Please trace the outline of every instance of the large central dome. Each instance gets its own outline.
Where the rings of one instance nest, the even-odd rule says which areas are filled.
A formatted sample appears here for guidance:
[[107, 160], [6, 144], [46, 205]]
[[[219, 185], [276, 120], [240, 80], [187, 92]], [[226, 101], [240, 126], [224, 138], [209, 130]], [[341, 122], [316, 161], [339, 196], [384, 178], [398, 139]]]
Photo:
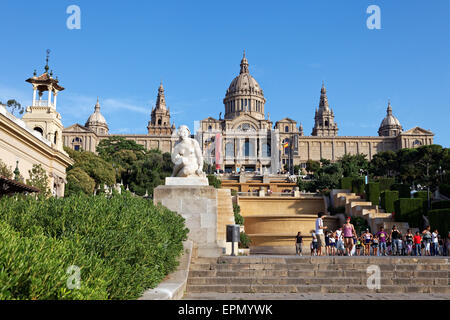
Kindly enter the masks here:
[[263, 91], [256, 80], [249, 74], [249, 65], [244, 51], [244, 55], [240, 65], [240, 73], [231, 83], [227, 91], [224, 99], [225, 111], [225, 119], [232, 119], [244, 113], [249, 114], [258, 119], [264, 119], [264, 105], [266, 101], [264, 97]]

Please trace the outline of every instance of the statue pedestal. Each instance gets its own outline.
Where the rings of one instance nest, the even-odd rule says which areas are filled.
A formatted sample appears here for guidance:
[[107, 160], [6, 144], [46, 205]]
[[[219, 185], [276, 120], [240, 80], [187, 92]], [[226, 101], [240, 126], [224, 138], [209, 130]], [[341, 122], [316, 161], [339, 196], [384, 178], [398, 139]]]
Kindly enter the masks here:
[[165, 185], [168, 186], [209, 186], [209, 183], [207, 178], [203, 177], [167, 177], [165, 180]]
[[[158, 186], [154, 191], [154, 204], [160, 203], [169, 209], [178, 213], [185, 218], [185, 222], [186, 226], [189, 230], [188, 238], [194, 242], [194, 252], [197, 252], [198, 257], [219, 257], [222, 253], [223, 249], [218, 245], [217, 236], [218, 195], [217, 189], [207, 185], [182, 185], [172, 185]], [[186, 179], [186, 181], [191, 178], [168, 178], [169, 180], [174, 179]]]

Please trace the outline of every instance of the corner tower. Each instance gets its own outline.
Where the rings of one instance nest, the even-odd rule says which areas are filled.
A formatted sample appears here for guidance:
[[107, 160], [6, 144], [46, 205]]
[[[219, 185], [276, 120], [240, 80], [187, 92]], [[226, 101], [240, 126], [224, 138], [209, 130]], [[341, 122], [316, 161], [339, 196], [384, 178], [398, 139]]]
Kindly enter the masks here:
[[337, 136], [338, 132], [338, 127], [334, 120], [334, 114], [333, 110], [329, 108], [329, 106], [326, 89], [323, 82], [321, 90], [321, 94], [319, 106], [319, 109], [316, 109], [315, 116], [315, 124], [312, 132], [312, 136]]
[[[48, 63], [50, 50], [47, 50], [46, 64], [44, 68], [45, 72], [38, 77], [35, 70], [33, 76], [25, 81], [32, 84], [33, 88], [33, 94], [32, 105], [26, 108], [26, 112], [22, 119], [30, 129], [32, 129], [40, 134], [46, 139], [51, 142], [53, 147], [59, 151], [63, 151], [63, 145], [62, 136], [63, 126], [61, 122], [61, 116], [56, 110], [58, 93], [65, 89], [61, 86], [60, 87], [57, 77], [53, 78], [53, 71], [49, 71], [49, 67]], [[45, 100], [44, 94], [47, 94], [47, 100]]]
[[242, 114], [249, 114], [259, 120], [265, 120], [264, 106], [266, 101], [263, 92], [258, 83], [249, 73], [249, 64], [244, 52], [244, 54], [240, 64], [240, 74], [235, 78], [234, 78], [226, 92], [226, 95], [223, 101], [225, 109], [225, 119], [229, 120], [233, 119]]

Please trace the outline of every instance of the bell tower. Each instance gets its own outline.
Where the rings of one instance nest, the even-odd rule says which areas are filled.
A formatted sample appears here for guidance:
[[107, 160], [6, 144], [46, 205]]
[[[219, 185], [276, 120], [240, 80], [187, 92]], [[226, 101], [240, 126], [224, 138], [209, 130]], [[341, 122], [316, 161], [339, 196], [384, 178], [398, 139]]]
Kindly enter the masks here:
[[165, 98], [164, 90], [162, 82], [161, 83], [158, 92], [156, 103], [156, 106], [152, 110], [151, 115], [151, 119], [148, 124], [148, 134], [158, 134], [171, 135], [175, 127], [170, 122], [170, 110], [167, 108]]
[[323, 82], [321, 90], [321, 94], [319, 106], [319, 109], [316, 109], [315, 116], [315, 124], [313, 129], [312, 136], [333, 136], [331, 137], [337, 136], [338, 132], [338, 127], [334, 120], [334, 114], [333, 110], [329, 108], [328, 98], [327, 97], [327, 91]]
[[42, 137], [51, 142], [52, 147], [60, 151], [63, 151], [63, 145], [62, 134], [63, 126], [61, 122], [61, 116], [56, 110], [58, 93], [65, 89], [60, 85], [57, 77], [53, 78], [53, 71], [51, 71], [48, 65], [50, 50], [47, 50], [46, 64], [44, 68], [45, 72], [38, 77], [35, 70], [33, 76], [25, 81], [32, 84], [33, 90], [33, 94], [32, 105], [26, 108], [26, 112], [22, 119], [29, 128], [39, 133]]

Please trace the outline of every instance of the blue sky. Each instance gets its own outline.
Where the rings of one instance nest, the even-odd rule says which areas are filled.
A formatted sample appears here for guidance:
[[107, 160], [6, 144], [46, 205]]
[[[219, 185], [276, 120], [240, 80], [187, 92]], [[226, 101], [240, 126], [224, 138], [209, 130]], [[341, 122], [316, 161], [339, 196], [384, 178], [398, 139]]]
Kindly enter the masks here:
[[[387, 102], [390, 98], [393, 110], [405, 129], [419, 126], [434, 131], [436, 143], [449, 147], [450, 91], [450, 1], [382, 1], [378, 0], [282, 1], [211, 1], [100, 1], [54, 1], [2, 0], [0, 6], [2, 25], [0, 32], [1, 49], [0, 100], [15, 98], [25, 106], [31, 103], [32, 91], [26, 80], [34, 71], [43, 72], [46, 48], [51, 49], [50, 66], [66, 90], [58, 96], [58, 109], [66, 126], [76, 123], [83, 124], [93, 110], [98, 95], [112, 133], [145, 133], [159, 83], [162, 79], [166, 90], [166, 99], [176, 125], [187, 124], [193, 129], [194, 121], [212, 116], [217, 118], [224, 109], [222, 101], [229, 84], [238, 73], [243, 50], [247, 52], [251, 73], [261, 85], [267, 100], [266, 109], [272, 122], [287, 117], [302, 123], [306, 134], [311, 134], [315, 109], [319, 102], [321, 82], [325, 80], [330, 105], [334, 110], [340, 135], [374, 136], [386, 112]], [[81, 30], [68, 30], [66, 8], [73, 3], [81, 8]], [[368, 30], [366, 8], [373, 3], [381, 8], [381, 30]]]

